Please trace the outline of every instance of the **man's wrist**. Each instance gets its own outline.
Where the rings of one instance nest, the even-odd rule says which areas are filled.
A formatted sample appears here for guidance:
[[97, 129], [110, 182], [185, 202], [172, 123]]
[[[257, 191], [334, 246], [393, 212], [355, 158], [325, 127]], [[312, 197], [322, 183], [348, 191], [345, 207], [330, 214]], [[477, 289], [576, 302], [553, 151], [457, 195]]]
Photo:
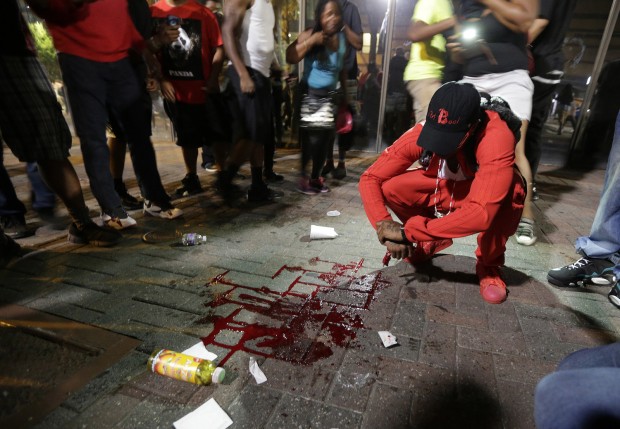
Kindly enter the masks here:
[[400, 230], [403, 244], [411, 244], [411, 243], [407, 237], [405, 233], [405, 231], [404, 227], [401, 227]]

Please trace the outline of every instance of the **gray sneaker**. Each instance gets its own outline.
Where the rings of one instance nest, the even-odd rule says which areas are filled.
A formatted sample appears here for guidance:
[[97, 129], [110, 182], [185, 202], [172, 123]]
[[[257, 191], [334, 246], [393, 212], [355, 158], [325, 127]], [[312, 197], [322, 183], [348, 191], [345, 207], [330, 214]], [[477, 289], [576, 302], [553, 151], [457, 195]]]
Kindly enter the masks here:
[[534, 222], [524, 219], [522, 219], [519, 223], [515, 236], [517, 243], [522, 245], [529, 246], [533, 245], [537, 241], [537, 237], [534, 230], [535, 226]]

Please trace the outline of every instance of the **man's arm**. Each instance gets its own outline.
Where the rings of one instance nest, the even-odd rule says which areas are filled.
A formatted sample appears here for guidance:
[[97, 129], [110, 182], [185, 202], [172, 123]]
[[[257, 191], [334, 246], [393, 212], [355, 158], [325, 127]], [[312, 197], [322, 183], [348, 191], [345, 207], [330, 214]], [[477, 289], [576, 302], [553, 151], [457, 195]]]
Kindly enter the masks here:
[[410, 166], [418, 159], [423, 150], [416, 143], [422, 128], [423, 127], [419, 124], [405, 133], [391, 146], [384, 150], [375, 163], [364, 172], [360, 178], [359, 187], [360, 194], [366, 214], [372, 226], [376, 228], [379, 221], [393, 220], [385, 204], [382, 188], [383, 183], [395, 176], [405, 173]]
[[343, 19], [343, 26], [342, 30], [349, 45], [350, 45], [356, 50], [361, 50], [363, 46], [363, 39], [362, 34], [363, 32], [360, 14], [359, 15], [359, 11], [355, 5], [350, 3], [348, 6], [352, 12], [349, 15], [349, 20], [345, 21]]
[[206, 87], [206, 91], [209, 93], [219, 93], [219, 75], [221, 71], [224, 58], [224, 50], [222, 46], [217, 46], [213, 55], [213, 56], [210, 74], [207, 80]]
[[534, 22], [528, 31], [528, 45], [535, 41], [537, 37], [541, 34], [548, 25], [550, 21], [547, 19], [538, 18]]
[[346, 23], [343, 27], [344, 34], [347, 41], [352, 47], [358, 51], [362, 49], [363, 45], [363, 38], [361, 33], [357, 33], [351, 29]]
[[454, 16], [433, 24], [428, 24], [425, 22], [417, 20], [410, 23], [407, 33], [409, 39], [413, 42], [419, 42], [427, 40], [438, 34], [442, 33], [453, 27], [457, 21]]
[[514, 32], [527, 33], [529, 29], [538, 15], [539, 9], [539, 0], [478, 0], [478, 2], [486, 6], [495, 16], [499, 21]]
[[242, 92], [248, 94], [254, 93], [255, 86], [248, 72], [240, 52], [238, 43], [238, 39], [242, 26], [246, 11], [251, 4], [251, 0], [227, 0], [224, 4], [224, 19], [222, 27], [222, 36], [227, 57], [229, 58], [240, 78], [240, 84]]

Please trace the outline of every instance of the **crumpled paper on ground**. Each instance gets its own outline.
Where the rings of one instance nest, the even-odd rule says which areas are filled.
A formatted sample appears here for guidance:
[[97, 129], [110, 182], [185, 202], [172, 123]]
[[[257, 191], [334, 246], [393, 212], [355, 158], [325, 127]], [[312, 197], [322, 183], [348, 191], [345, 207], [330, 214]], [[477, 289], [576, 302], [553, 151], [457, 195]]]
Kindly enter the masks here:
[[213, 361], [217, 358], [217, 355], [213, 353], [208, 351], [203, 343], [200, 342], [182, 352], [184, 354], [202, 359], [206, 360]]
[[233, 422], [223, 409], [219, 405], [216, 401], [212, 398], [195, 410], [173, 423], [175, 429], [203, 429], [207, 427], [210, 429], [225, 429], [232, 425]]
[[255, 379], [257, 384], [261, 384], [268, 380], [260, 368], [255, 358], [254, 357], [250, 357], [249, 364], [249, 369], [250, 373], [254, 376]]
[[378, 333], [383, 343], [384, 347], [388, 348], [397, 345], [398, 343], [395, 337], [388, 331], [378, 331]]

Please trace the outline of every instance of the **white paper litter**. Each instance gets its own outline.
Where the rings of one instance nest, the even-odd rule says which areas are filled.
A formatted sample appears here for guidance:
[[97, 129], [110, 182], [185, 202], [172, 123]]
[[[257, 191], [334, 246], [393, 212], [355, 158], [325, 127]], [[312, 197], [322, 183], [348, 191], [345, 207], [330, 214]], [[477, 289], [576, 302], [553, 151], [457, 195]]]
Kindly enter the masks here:
[[209, 399], [207, 402], [175, 422], [173, 424], [176, 429], [203, 429], [207, 427], [210, 429], [225, 429], [234, 423], [230, 418], [214, 399]]
[[257, 384], [261, 384], [268, 380], [260, 368], [255, 358], [254, 357], [250, 357], [249, 364], [249, 369], [250, 373], [254, 376], [255, 379]]
[[217, 357], [217, 355], [213, 353], [208, 351], [203, 343], [200, 342], [186, 350], [181, 353], [206, 360], [214, 361]]
[[311, 225], [310, 238], [314, 240], [317, 239], [332, 239], [338, 236], [338, 235], [333, 227], [328, 227], [315, 225]]
[[395, 337], [388, 331], [379, 331], [378, 333], [383, 343], [384, 347], [388, 348], [398, 344], [396, 337]]
[[327, 216], [333, 217], [338, 216], [341, 214], [338, 210], [327, 211]]

